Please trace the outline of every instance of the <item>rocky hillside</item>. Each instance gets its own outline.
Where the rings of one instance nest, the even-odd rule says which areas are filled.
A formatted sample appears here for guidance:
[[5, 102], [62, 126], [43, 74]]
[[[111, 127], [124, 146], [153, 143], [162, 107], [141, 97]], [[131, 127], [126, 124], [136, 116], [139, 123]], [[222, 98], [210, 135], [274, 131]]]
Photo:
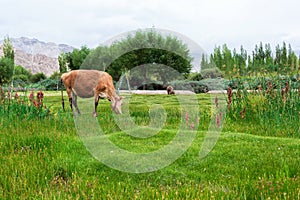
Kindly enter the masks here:
[[[57, 44], [49, 42], [43, 42], [36, 39], [31, 39], [24, 37], [20, 38], [11, 38], [12, 44], [15, 50], [15, 64], [20, 65], [29, 70], [34, 74], [36, 73], [43, 72], [47, 76], [49, 76], [55, 72], [59, 70], [58, 57], [61, 52], [69, 52], [75, 49], [71, 46], [63, 44]], [[3, 54], [2, 49], [2, 45], [3, 41], [0, 41], [0, 56], [4, 55]]]

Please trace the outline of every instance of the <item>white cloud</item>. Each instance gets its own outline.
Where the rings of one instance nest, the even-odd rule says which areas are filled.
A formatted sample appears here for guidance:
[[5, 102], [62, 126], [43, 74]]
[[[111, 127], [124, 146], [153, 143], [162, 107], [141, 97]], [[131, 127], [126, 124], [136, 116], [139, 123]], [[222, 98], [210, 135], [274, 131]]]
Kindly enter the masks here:
[[83, 1], [79, 0], [54, 0], [50, 1], [34, 0], [21, 1], [12, 0], [1, 3], [0, 14], [0, 35], [1, 39], [6, 35], [13, 37], [27, 36], [50, 42], [65, 43], [78, 47], [84, 45], [94, 47], [108, 39], [120, 33], [141, 28], [148, 28], [153, 26], [164, 29], [169, 29], [185, 35], [190, 38], [209, 51], [213, 49], [215, 45], [221, 45], [226, 42], [230, 46], [239, 48], [240, 44], [244, 46], [252, 51], [254, 45], [260, 42], [268, 42], [276, 44], [280, 43], [284, 40], [289, 43], [294, 47], [298, 47], [300, 40], [300, 29], [298, 25], [300, 1], [296, 0], [288, 0], [284, 1], [276, 0], [199, 0], [188, 0], [184, 1], [176, 0], [171, 1], [161, 0], [146, 0], [142, 1], [138, 0], [87, 0]]

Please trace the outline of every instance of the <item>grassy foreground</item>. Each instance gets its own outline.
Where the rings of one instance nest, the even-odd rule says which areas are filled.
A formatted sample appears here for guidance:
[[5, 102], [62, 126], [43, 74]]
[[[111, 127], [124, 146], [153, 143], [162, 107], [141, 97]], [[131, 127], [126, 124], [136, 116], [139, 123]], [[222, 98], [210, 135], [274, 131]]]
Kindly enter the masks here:
[[[234, 129], [241, 130], [244, 123], [239, 123], [228, 120], [213, 150], [205, 158], [199, 159], [199, 153], [210, 121], [211, 101], [209, 95], [197, 95], [199, 103], [200, 123], [195, 139], [189, 149], [177, 160], [172, 164], [155, 172], [143, 173], [126, 173], [112, 169], [98, 161], [89, 153], [78, 136], [70, 110], [65, 113], [60, 110], [60, 98], [56, 96], [46, 96], [44, 102], [50, 109], [51, 114], [46, 117], [27, 118], [16, 115], [0, 115], [0, 147], [1, 151], [0, 164], [0, 199], [300, 199], [300, 142], [300, 138], [263, 136], [263, 133], [250, 134], [249, 125], [244, 133], [234, 131]], [[115, 123], [110, 110], [109, 103], [105, 101], [100, 101], [98, 121], [108, 138], [121, 147], [130, 151], [149, 151], [160, 147], [171, 141], [177, 131], [179, 119], [176, 98], [163, 95], [135, 95], [130, 102], [131, 115], [136, 123], [140, 125], [145, 125], [149, 123], [148, 103], [161, 103], [169, 114], [163, 131], [151, 138], [134, 138], [121, 131]]]

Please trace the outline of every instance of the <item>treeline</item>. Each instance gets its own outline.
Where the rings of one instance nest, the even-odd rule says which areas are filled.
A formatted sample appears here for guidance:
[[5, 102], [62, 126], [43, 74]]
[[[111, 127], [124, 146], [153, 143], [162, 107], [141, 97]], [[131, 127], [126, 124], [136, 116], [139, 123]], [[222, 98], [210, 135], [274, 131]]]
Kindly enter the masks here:
[[[43, 87], [51, 89], [56, 87], [61, 74], [69, 70], [84, 69], [95, 69], [105, 71], [112, 75], [114, 80], [118, 81], [122, 75], [126, 74], [126, 77], [138, 83], [146, 82], [150, 79], [154, 79], [161, 82], [166, 83], [167, 79], [171, 75], [169, 71], [163, 71], [161, 66], [164, 65], [174, 69], [177, 72], [181, 74], [189, 74], [192, 67], [191, 63], [192, 57], [190, 56], [188, 47], [180, 40], [173, 36], [163, 36], [154, 29], [146, 31], [138, 31], [121, 40], [115, 42], [108, 46], [99, 45], [97, 48], [93, 49], [83, 46], [79, 49], [75, 49], [71, 52], [65, 53], [61, 53], [58, 58], [59, 66], [59, 71], [54, 73], [48, 78], [43, 73], [33, 74], [21, 66], [14, 66], [14, 53], [12, 45], [8, 37], [3, 47], [5, 54], [5, 59], [0, 60], [0, 85], [5, 84], [6, 87], [26, 87], [31, 84], [34, 87]], [[132, 70], [133, 68], [145, 65], [151, 67], [142, 67], [141, 70]], [[34, 85], [39, 81], [40, 85]]]
[[222, 72], [223, 76], [227, 77], [255, 75], [262, 75], [275, 73], [280, 74], [288, 74], [299, 73], [299, 58], [292, 49], [290, 44], [287, 46], [285, 42], [283, 42], [282, 46], [276, 44], [275, 52], [273, 52], [270, 44], [265, 44], [265, 45], [261, 42], [260, 44], [255, 46], [254, 50], [250, 54], [241, 46], [238, 52], [236, 49], [230, 50], [225, 43], [222, 47], [220, 46], [215, 47], [214, 52], [208, 56], [204, 54], [202, 56], [201, 63], [202, 69], [207, 69], [216, 67]]
[[[14, 50], [9, 38], [5, 38], [3, 48], [4, 55], [0, 59], [0, 85], [4, 84], [9, 85], [24, 87], [30, 84], [41, 83], [43, 87], [51, 89], [56, 87], [61, 74], [69, 70], [84, 69], [96, 69], [108, 72], [116, 82], [124, 75], [132, 83], [145, 83], [151, 79], [166, 84], [170, 80], [169, 76], [177, 77], [163, 66], [167, 66], [192, 81], [197, 81], [208, 78], [213, 78], [222, 76], [225, 78], [244, 76], [269, 75], [273, 73], [280, 74], [299, 74], [300, 70], [299, 63], [299, 58], [293, 50], [290, 44], [283, 43], [276, 46], [275, 51], [272, 51], [271, 45], [260, 43], [256, 45], [253, 51], [249, 53], [241, 46], [239, 50], [236, 49], [230, 50], [226, 44], [215, 47], [214, 51], [209, 55], [202, 54], [201, 65], [202, 68], [201, 73], [191, 73], [192, 65], [191, 63], [192, 59], [187, 45], [177, 38], [173, 36], [164, 36], [152, 29], [147, 31], [139, 31], [129, 35], [125, 38], [115, 42], [108, 46], [101, 45], [94, 49], [91, 49], [85, 46], [68, 53], [63, 53], [58, 57], [59, 65], [59, 71], [48, 77], [42, 73], [33, 74], [21, 66], [15, 66], [14, 61]], [[132, 70], [136, 67], [146, 65], [140, 70]], [[36, 88], [36, 85], [31, 86]]]
[[151, 74], [156, 76], [156, 80], [166, 82], [166, 76], [170, 76], [170, 72], [161, 73], [155, 72], [155, 71], [153, 66], [160, 65], [164, 65], [174, 69], [179, 73], [184, 74], [189, 74], [192, 67], [191, 63], [192, 57], [190, 56], [188, 47], [180, 40], [172, 36], [163, 36], [153, 29], [149, 31], [137, 31], [136, 33], [128, 35], [127, 37], [108, 46], [99, 46], [95, 49], [89, 49], [84, 46], [80, 49], [76, 49], [72, 52], [66, 53], [62, 53], [59, 57], [60, 73], [70, 70], [83, 69], [95, 69], [105, 71], [112, 75], [114, 80], [119, 80], [120, 77], [125, 74], [132, 73], [134, 68], [148, 64], [152, 64], [142, 70], [140, 74], [131, 74], [135, 79], [139, 79], [145, 82], [150, 78], [147, 74]]

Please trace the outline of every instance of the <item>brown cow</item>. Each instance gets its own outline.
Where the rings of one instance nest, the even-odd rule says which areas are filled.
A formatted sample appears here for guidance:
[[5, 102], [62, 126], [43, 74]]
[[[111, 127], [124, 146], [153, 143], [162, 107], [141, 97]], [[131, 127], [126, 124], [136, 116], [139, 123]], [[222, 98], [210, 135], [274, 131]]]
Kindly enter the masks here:
[[[112, 78], [108, 73], [102, 71], [94, 70], [74, 70], [69, 72], [62, 74], [61, 79], [61, 83], [64, 83], [69, 99], [70, 107], [75, 115], [72, 105], [74, 105], [78, 113], [80, 114], [77, 104], [77, 96], [83, 98], [87, 98], [94, 97], [95, 99], [94, 116], [97, 117], [97, 111], [96, 111], [98, 104], [99, 98], [107, 98], [111, 103], [111, 107], [114, 112], [118, 114], [122, 114], [121, 108], [122, 102], [122, 97], [118, 96], [115, 91]], [[64, 111], [64, 103], [63, 92], [61, 89], [62, 100], [62, 104]]]
[[175, 94], [173, 87], [169, 85], [167, 88], [167, 91], [168, 95], [173, 94]]

